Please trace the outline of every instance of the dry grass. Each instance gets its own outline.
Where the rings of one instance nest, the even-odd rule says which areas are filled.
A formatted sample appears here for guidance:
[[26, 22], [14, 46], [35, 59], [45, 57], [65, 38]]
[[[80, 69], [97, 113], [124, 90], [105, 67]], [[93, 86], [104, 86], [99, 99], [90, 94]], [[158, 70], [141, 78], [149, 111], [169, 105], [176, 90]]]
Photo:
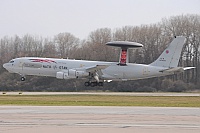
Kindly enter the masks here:
[[200, 97], [185, 97], [175, 96], [171, 97], [163, 96], [165, 97], [159, 96], [120, 96], [100, 95], [4, 95], [0, 96], [0, 105], [23, 105], [40, 106], [44, 106], [42, 105], [49, 106], [144, 106], [163, 107], [200, 107]]

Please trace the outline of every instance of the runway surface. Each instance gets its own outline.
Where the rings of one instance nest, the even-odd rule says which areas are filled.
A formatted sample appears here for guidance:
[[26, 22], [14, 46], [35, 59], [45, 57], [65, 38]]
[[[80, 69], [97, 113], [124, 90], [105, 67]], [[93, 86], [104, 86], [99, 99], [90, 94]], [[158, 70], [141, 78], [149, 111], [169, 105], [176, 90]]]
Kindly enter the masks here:
[[39, 132], [58, 133], [131, 133], [135, 132], [144, 133], [170, 133], [168, 132], [175, 133], [173, 132], [180, 133], [200, 133], [200, 108], [188, 108], [166, 107], [110, 107], [82, 106], [0, 106], [0, 133], [41, 133]]

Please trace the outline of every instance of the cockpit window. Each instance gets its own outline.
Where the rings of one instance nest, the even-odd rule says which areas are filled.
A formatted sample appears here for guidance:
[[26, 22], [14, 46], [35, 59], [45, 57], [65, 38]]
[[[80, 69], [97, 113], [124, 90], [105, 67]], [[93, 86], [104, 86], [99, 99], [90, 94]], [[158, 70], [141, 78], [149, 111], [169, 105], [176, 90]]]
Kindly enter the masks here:
[[10, 60], [12, 61], [9, 61], [9, 63], [14, 63], [14, 60]]

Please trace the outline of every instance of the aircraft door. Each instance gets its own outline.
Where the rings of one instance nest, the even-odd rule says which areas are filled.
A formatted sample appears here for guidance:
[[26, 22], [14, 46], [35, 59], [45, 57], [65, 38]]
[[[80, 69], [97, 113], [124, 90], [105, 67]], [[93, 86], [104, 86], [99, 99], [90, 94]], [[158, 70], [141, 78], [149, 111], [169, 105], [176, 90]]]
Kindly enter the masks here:
[[148, 67], [144, 67], [143, 70], [143, 72], [142, 72], [144, 76], [150, 75], [149, 74], [149, 72]]
[[19, 59], [17, 65], [19, 66], [15, 66], [19, 68], [19, 71], [23, 72], [24, 67], [24, 63], [23, 59]]

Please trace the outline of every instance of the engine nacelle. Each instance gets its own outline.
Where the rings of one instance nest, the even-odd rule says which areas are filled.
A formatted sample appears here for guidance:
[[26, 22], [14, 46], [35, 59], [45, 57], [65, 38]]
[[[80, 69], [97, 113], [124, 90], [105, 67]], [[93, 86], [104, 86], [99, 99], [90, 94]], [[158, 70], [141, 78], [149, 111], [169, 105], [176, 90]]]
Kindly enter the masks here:
[[69, 69], [68, 72], [68, 77], [69, 79], [76, 78], [76, 70], [72, 69]]
[[68, 79], [69, 75], [68, 77], [68, 72], [57, 72], [56, 74], [56, 78], [61, 79]]
[[56, 74], [56, 78], [61, 79], [72, 79], [77, 78], [84, 77], [89, 75], [89, 73], [84, 71], [79, 71], [72, 69], [67, 70], [69, 71], [61, 72], [57, 72]]

